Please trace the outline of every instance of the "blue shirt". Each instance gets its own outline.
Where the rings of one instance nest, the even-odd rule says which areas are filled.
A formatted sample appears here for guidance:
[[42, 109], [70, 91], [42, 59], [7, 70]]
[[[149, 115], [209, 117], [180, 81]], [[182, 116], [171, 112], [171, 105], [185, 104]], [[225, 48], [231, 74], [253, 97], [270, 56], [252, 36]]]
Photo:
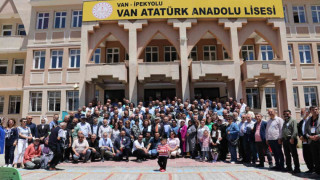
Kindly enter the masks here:
[[219, 110], [216, 108], [215, 107], [214, 112], [218, 112], [217, 113], [218, 116], [222, 116], [223, 114], [223, 110], [225, 109], [221, 107]]
[[110, 138], [104, 139], [105, 138], [101, 138], [99, 141], [99, 147], [101, 148], [103, 146], [110, 147], [108, 148], [113, 148], [113, 146], [112, 142]]
[[58, 126], [59, 125], [58, 120], [56, 124], [54, 121], [53, 121], [52, 120], [49, 124], [50, 128], [51, 131], [54, 126]]

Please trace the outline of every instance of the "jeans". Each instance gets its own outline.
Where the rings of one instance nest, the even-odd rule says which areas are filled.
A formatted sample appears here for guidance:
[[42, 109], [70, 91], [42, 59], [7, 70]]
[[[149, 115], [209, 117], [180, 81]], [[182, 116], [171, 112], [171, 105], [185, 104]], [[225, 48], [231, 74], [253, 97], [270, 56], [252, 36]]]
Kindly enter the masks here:
[[5, 148], [5, 164], [13, 164], [14, 156], [15, 146], [11, 145], [6, 145]]
[[206, 157], [208, 161], [209, 159], [209, 151], [202, 151], [202, 160], [205, 160]]
[[152, 157], [156, 157], [158, 154], [157, 149], [151, 149], [153, 150], [149, 150], [148, 154]]
[[237, 160], [237, 154], [236, 147], [238, 147], [233, 145], [229, 142], [228, 141], [228, 146], [231, 156], [231, 162], [236, 162]]
[[79, 155], [78, 157], [75, 153], [73, 156], [74, 161], [77, 162], [79, 161], [77, 160], [84, 158], [83, 162], [85, 163], [89, 158], [91, 153], [91, 151], [89, 150], [87, 150], [86, 153], [78, 153]]
[[278, 142], [278, 140], [269, 140], [268, 142], [272, 150], [272, 151], [274, 154], [275, 163], [277, 168], [282, 169], [284, 168], [284, 156], [283, 154], [281, 145]]

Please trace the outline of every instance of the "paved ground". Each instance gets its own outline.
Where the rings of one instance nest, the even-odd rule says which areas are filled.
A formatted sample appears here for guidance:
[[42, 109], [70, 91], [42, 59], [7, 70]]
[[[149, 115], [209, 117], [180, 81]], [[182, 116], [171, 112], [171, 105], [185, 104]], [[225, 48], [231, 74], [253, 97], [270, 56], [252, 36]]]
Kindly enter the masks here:
[[[282, 179], [286, 180], [290, 179], [306, 179], [311, 178], [316, 179], [316, 177], [307, 176], [306, 174], [302, 173], [297, 176], [294, 176], [288, 173], [271, 171], [266, 168], [264, 169], [259, 169], [238, 164], [232, 164], [220, 162], [216, 163], [198, 162], [190, 159], [180, 158], [178, 159], [172, 159], [168, 160], [167, 172], [163, 173], [159, 172], [156, 160], [150, 160], [140, 163], [135, 162], [133, 159], [129, 162], [119, 162], [107, 161], [103, 163], [102, 162], [71, 164], [61, 164], [57, 167], [62, 169], [54, 172], [42, 170], [29, 170], [19, 169], [23, 180], [45, 180], [61, 179], [68, 180], [66, 179], [79, 180], [83, 179], [86, 180], [114, 180], [118, 179], [125, 180], [129, 179], [140, 180], [148, 179], [157, 180], [177, 180], [181, 179], [186, 180], [222, 179], [227, 180], [244, 180], [251, 179], [258, 180], [266, 179], [270, 180], [275, 179]], [[301, 170], [306, 172], [306, 169], [303, 160]], [[3, 154], [0, 157], [0, 165], [3, 165]]]

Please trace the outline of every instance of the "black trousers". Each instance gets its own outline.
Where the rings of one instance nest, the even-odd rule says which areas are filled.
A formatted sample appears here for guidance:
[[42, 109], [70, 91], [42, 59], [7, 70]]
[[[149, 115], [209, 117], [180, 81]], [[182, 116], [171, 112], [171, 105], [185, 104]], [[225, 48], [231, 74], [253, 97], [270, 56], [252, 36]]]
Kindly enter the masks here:
[[294, 144], [292, 144], [290, 143], [290, 139], [287, 139], [283, 141], [283, 146], [285, 157], [285, 159], [286, 165], [288, 169], [292, 169], [292, 158], [294, 162], [295, 169], [300, 169], [300, 165], [297, 150], [297, 139], [294, 139]]
[[11, 145], [6, 145], [5, 148], [5, 164], [13, 164], [14, 156], [15, 146]]
[[267, 155], [269, 165], [272, 164], [272, 157], [270, 151], [268, 151], [268, 147], [266, 143], [264, 142], [255, 142], [256, 149], [258, 153], [260, 163], [259, 161], [260, 166], [261, 165], [264, 165], [265, 159], [265, 155]]
[[304, 144], [302, 145], [303, 151], [303, 157], [307, 167], [310, 171], [313, 171], [314, 169], [314, 165], [313, 161], [314, 161], [312, 157], [312, 152], [310, 146], [310, 144]]
[[239, 158], [242, 158], [244, 161], [246, 159], [246, 155], [244, 147], [244, 136], [240, 136], [239, 139], [238, 147], [239, 151]]
[[228, 141], [225, 139], [223, 139], [220, 143], [219, 157], [218, 160], [223, 161], [225, 161], [228, 153], [229, 152], [228, 149]]
[[53, 145], [49, 146], [49, 147], [53, 153], [54, 157], [53, 155], [53, 158], [50, 163], [50, 168], [55, 168], [57, 164], [58, 164], [62, 157], [61, 147], [60, 144], [56, 144], [58, 145]]
[[312, 141], [310, 144], [310, 146], [312, 153], [312, 158], [314, 161], [315, 168], [314, 171], [318, 174], [320, 174], [320, 141], [318, 140], [319, 141], [314, 142], [316, 141]]
[[63, 160], [69, 160], [70, 159], [70, 155], [72, 151], [72, 147], [67, 147], [69, 148], [64, 149], [64, 156]]
[[167, 161], [168, 157], [164, 156], [159, 156], [158, 159], [158, 163], [161, 169], [167, 170], [166, 169]]
[[137, 159], [140, 159], [147, 158], [147, 154], [143, 151], [145, 150], [140, 149], [137, 149], [133, 152], [133, 156], [137, 157]]

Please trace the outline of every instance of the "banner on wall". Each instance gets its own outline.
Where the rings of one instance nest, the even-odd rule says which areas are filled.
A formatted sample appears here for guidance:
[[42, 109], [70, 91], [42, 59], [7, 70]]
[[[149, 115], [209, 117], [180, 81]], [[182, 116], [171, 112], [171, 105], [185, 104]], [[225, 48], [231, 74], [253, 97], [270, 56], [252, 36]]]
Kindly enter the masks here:
[[83, 5], [83, 21], [87, 22], [90, 21], [115, 20], [144, 19], [169, 18], [284, 18], [282, 0], [154, 0], [156, 1], [148, 0], [110, 0], [108, 1], [85, 1]]

